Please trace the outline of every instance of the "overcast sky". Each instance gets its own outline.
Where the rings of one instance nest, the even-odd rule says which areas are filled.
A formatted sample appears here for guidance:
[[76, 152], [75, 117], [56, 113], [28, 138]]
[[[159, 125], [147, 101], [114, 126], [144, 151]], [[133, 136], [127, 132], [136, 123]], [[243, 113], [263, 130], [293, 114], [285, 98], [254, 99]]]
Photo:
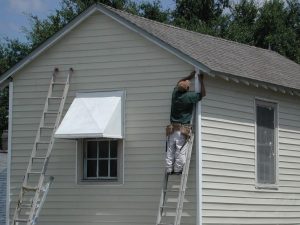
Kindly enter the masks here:
[[[25, 35], [22, 31], [22, 27], [28, 27], [29, 25], [28, 14], [33, 14], [39, 16], [40, 18], [44, 18], [55, 9], [59, 8], [60, 4], [60, 0], [0, 0], [0, 38], [4, 38], [6, 37], [13, 38], [17, 38], [22, 41], [25, 41]], [[174, 0], [162, 0], [163, 8], [174, 7]], [[136, 0], [138, 3], [144, 0], [141, 0]], [[152, 0], [145, 0], [146, 1], [154, 1]]]

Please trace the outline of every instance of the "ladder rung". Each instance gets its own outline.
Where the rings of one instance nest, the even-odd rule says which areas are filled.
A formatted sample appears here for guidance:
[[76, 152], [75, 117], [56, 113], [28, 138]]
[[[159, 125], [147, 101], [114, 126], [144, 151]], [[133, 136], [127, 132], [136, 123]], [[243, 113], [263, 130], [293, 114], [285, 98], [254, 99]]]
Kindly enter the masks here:
[[40, 160], [44, 159], [43, 160], [47, 158], [48, 157], [41, 157], [33, 156], [32, 159], [42, 159]]
[[53, 82], [52, 85], [65, 85], [67, 83], [63, 82]]
[[32, 204], [21, 204], [20, 208], [31, 208], [32, 206]]
[[170, 206], [168, 206], [162, 205], [164, 206], [160, 206], [160, 208], [169, 209], [176, 209], [175, 205], [174, 207]]
[[28, 222], [28, 219], [22, 219], [18, 218], [13, 221], [17, 222], [26, 223]]
[[42, 174], [42, 172], [40, 171], [32, 171], [28, 172], [28, 174]]
[[167, 192], [174, 192], [179, 193], [177, 192], [182, 192], [184, 191], [176, 190], [172, 190], [166, 189], [168, 190], [162, 190], [166, 193]]
[[46, 114], [58, 114], [58, 111], [45, 111], [47, 112], [43, 112]]
[[29, 191], [35, 191], [39, 188], [37, 187], [27, 186], [23, 185], [22, 188]]
[[64, 97], [49, 97], [49, 99], [62, 99]]
[[44, 126], [40, 127], [40, 129], [54, 129], [54, 127], [52, 126]]
[[51, 142], [47, 141], [37, 141], [37, 144], [49, 144]]

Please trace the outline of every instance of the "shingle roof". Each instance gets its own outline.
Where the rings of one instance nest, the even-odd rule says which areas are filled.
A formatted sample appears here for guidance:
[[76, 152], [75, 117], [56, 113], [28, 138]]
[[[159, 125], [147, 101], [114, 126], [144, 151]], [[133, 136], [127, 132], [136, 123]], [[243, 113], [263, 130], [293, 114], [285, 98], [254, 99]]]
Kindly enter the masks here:
[[15, 73], [41, 54], [46, 49], [52, 46], [58, 40], [75, 27], [82, 21], [94, 12], [98, 10], [112, 17], [131, 29], [132, 29], [144, 36], [157, 43], [156, 39], [163, 43], [162, 47], [167, 47], [168, 50], [180, 57], [183, 56], [188, 59], [188, 62], [194, 65], [200, 65], [211, 73], [216, 75], [220, 74], [249, 79], [290, 88], [300, 90], [300, 65], [282, 56], [275, 52], [219, 38], [190, 31], [137, 16], [101, 4], [97, 4], [89, 8], [46, 41], [26, 57], [2, 75], [0, 77], [0, 87], [7, 83], [9, 78]]
[[234, 75], [235, 76], [247, 78], [264, 82], [274, 84], [291, 88], [300, 89], [300, 65], [284, 57], [273, 51], [268, 50], [247, 45], [199, 33], [193, 32], [133, 15], [126, 12], [115, 9], [105, 6], [120, 16], [149, 33], [157, 37], [166, 43], [179, 50], [189, 56], [202, 63], [214, 72]]

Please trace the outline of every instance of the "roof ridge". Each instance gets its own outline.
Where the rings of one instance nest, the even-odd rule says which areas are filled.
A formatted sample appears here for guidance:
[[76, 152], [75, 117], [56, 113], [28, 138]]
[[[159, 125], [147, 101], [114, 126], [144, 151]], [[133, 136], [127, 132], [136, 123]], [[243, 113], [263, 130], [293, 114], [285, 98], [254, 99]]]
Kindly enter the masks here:
[[114, 8], [110, 6], [108, 6], [102, 3], [96, 3], [98, 4], [107, 8], [108, 8], [113, 11], [117, 11], [121, 13], [127, 14], [130, 16], [134, 17], [147, 21], [157, 24], [172, 28], [196, 35], [201, 36], [206, 36], [210, 38], [235, 44], [243, 46], [249, 48], [254, 48], [260, 51], [266, 52], [274, 54], [275, 52], [278, 55], [282, 56], [282, 55], [274, 51], [268, 49], [260, 48], [262, 47], [257, 47], [253, 45], [246, 44], [231, 40], [215, 36], [210, 35], [208, 34], [204, 34], [199, 32], [188, 30], [187, 29], [176, 26], [169, 24], [164, 23], [153, 20], [130, 13], [126, 11]]

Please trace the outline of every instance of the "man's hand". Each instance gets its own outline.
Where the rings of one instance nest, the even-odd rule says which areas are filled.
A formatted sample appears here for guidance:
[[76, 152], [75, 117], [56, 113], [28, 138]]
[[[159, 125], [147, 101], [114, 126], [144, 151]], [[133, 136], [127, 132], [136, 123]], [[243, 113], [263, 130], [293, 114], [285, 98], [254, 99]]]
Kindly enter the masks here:
[[187, 75], [189, 76], [183, 78], [178, 81], [178, 83], [185, 80], [190, 80], [194, 78], [195, 77], [195, 73], [197, 72], [193, 71], [189, 74], [191, 75]]

